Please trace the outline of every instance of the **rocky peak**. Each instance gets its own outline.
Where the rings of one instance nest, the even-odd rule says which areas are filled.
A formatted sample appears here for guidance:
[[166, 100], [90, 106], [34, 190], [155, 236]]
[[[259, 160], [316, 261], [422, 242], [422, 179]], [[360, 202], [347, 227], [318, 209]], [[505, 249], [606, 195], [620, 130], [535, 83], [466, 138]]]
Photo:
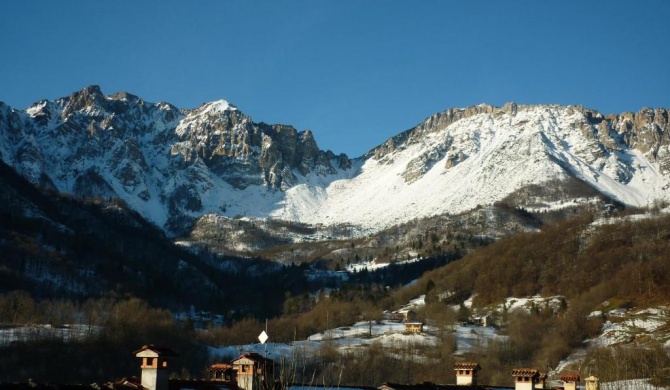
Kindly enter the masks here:
[[107, 105], [106, 100], [99, 86], [95, 85], [92, 85], [79, 91], [75, 92], [66, 98], [62, 99], [65, 107], [63, 111], [63, 117], [67, 118], [71, 113], [83, 110], [87, 108], [92, 109], [105, 109]]

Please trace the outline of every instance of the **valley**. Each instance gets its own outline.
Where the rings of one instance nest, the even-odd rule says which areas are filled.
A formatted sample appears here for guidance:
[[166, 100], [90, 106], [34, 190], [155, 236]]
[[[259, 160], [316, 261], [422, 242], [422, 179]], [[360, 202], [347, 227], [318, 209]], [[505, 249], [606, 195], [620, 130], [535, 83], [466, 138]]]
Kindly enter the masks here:
[[[262, 352], [254, 341], [267, 322], [270, 343], [268, 353], [279, 359], [297, 359], [303, 374], [324, 383], [377, 386], [381, 375], [386, 381], [446, 383], [452, 374], [437, 367], [468, 359], [487, 367], [483, 379], [508, 385], [510, 366], [544, 366], [555, 376], [564, 370], [600, 370], [604, 381], [644, 379], [659, 387], [670, 386], [664, 367], [670, 362], [668, 308], [670, 304], [669, 132], [668, 111], [661, 108], [607, 115], [579, 106], [505, 104], [502, 108], [484, 104], [441, 111], [356, 158], [319, 149], [311, 131], [257, 122], [224, 100], [184, 110], [165, 102], [150, 103], [125, 91], [106, 95], [95, 85], [56, 100], [42, 100], [22, 111], [0, 103], [0, 350], [4, 382], [28, 377], [51, 381], [76, 364], [72, 378], [112, 377], [131, 369], [129, 365], [109, 366], [109, 360], [148, 342], [171, 345], [189, 357], [179, 374], [197, 379], [208, 364], [244, 352]], [[412, 335], [397, 318], [397, 311], [413, 310], [423, 330]], [[606, 370], [612, 360], [628, 364], [616, 372]], [[61, 352], [72, 358], [51, 366], [49, 362]], [[376, 376], [365, 376], [364, 365], [372, 365]]]

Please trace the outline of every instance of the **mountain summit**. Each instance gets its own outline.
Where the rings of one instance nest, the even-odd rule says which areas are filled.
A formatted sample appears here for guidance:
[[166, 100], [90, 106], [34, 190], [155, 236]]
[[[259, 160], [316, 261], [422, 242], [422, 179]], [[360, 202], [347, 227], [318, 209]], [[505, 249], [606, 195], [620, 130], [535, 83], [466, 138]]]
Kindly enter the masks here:
[[[212, 102], [191, 110], [180, 110], [167, 103], [148, 103], [140, 98], [125, 92], [104, 96], [98, 86], [90, 86], [61, 99], [37, 102], [23, 112], [0, 103], [0, 157], [35, 184], [86, 197], [120, 198], [147, 218], [171, 232], [183, 231], [194, 219], [205, 213], [225, 213], [228, 208], [237, 212], [231, 205], [244, 202], [248, 192], [265, 194], [272, 197], [273, 193], [288, 190], [306, 175], [331, 175], [351, 167], [351, 161], [345, 156], [319, 150], [311, 131], [298, 132], [291, 126], [258, 124], [225, 101]], [[249, 204], [252, 210], [258, 206]]]
[[106, 96], [95, 85], [54, 101], [41, 101], [22, 111], [0, 103], [0, 158], [36, 185], [87, 197], [118, 198], [171, 234], [186, 234], [195, 220], [209, 214], [271, 218], [321, 225], [349, 224], [375, 230], [427, 216], [461, 212], [508, 198], [518, 207], [549, 208], [557, 201], [572, 201], [569, 189], [576, 182], [585, 183], [603, 196], [633, 206], [645, 206], [668, 197], [670, 160], [668, 110], [644, 108], [638, 112], [610, 116], [577, 106], [506, 104], [503, 108], [485, 105], [449, 110], [433, 115], [418, 126], [393, 137], [356, 160], [319, 149], [312, 133], [288, 126], [257, 123], [225, 100], [208, 103], [194, 109], [179, 109], [168, 103], [149, 103], [125, 91]]

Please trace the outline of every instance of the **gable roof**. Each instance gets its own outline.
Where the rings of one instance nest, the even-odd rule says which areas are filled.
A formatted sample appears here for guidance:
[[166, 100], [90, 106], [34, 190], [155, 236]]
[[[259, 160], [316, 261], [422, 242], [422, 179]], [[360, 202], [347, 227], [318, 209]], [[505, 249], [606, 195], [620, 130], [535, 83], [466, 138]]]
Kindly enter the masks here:
[[231, 370], [233, 369], [233, 365], [228, 363], [213, 363], [207, 370], [210, 372], [215, 372], [222, 371]]
[[454, 370], [479, 370], [482, 368], [481, 367], [478, 363], [474, 362], [458, 362], [454, 364]]
[[143, 345], [139, 350], [132, 352], [137, 357], [178, 357], [178, 354], [172, 350], [166, 347], [159, 346], [152, 344]]
[[232, 361], [232, 364], [235, 364], [240, 360], [245, 358], [251, 360], [255, 362], [264, 363], [274, 363], [273, 359], [266, 358], [261, 355], [257, 353], [246, 353], [242, 355], [236, 359]]
[[580, 376], [577, 374], [567, 374], [567, 373], [561, 375], [560, 380], [564, 382], [577, 382], [580, 380]]
[[535, 376], [539, 376], [539, 372], [537, 369], [531, 368], [516, 368], [512, 370], [512, 375], [515, 376], [528, 376], [532, 377]]

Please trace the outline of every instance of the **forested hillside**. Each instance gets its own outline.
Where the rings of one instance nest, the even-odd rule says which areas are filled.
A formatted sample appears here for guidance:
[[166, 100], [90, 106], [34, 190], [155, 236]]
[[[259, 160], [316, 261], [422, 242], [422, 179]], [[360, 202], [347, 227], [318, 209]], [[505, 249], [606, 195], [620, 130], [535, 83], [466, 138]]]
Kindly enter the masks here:
[[428, 295], [434, 296], [442, 292], [453, 292], [453, 302], [475, 295], [474, 306], [479, 307], [500, 302], [505, 298], [537, 295], [563, 295], [571, 302], [593, 305], [612, 299], [629, 301], [640, 304], [670, 302], [670, 215], [660, 214], [639, 218], [633, 215], [627, 218], [625, 214], [613, 219], [596, 219], [594, 213], [587, 213], [576, 218], [551, 226], [547, 226], [539, 233], [522, 233], [502, 239], [491, 246], [472, 253], [461, 260], [424, 275], [420, 284], [424, 286], [431, 280], [436, 286]]
[[[4, 255], [0, 259], [0, 292], [25, 290], [35, 299], [66, 299], [81, 301], [93, 297], [113, 297], [120, 299], [130, 296], [141, 298], [154, 306], [179, 311], [195, 308], [225, 314], [234, 311], [240, 316], [251, 315], [266, 316], [281, 313], [284, 291], [296, 294], [306, 292], [313, 286], [305, 280], [304, 270], [294, 266], [281, 267], [259, 259], [241, 259], [211, 255], [204, 251], [196, 255], [174, 244], [158, 229], [127, 208], [122, 201], [98, 198], [81, 199], [37, 188], [20, 177], [10, 168], [0, 162], [0, 249]], [[243, 286], [250, 286], [254, 289], [243, 290]]]
[[[670, 301], [670, 216], [657, 212], [649, 214], [633, 214], [618, 211], [605, 220], [588, 212], [571, 220], [547, 226], [541, 231], [508, 237], [426, 274], [413, 285], [391, 292], [382, 285], [335, 290], [316, 299], [305, 296], [287, 298], [284, 316], [271, 320], [269, 327], [277, 341], [290, 341], [296, 336], [300, 339], [316, 331], [349, 326], [357, 321], [379, 321], [383, 309], [396, 309], [419, 295], [426, 294], [426, 306], [418, 311], [419, 318], [437, 329], [437, 345], [433, 348], [411, 344], [393, 348], [375, 345], [366, 350], [344, 351], [325, 344], [320, 359], [324, 366], [311, 362], [325, 378], [339, 374], [343, 384], [375, 384], [375, 379], [403, 382], [432, 381], [446, 383], [454, 379], [443, 368], [457, 359], [477, 360], [486, 369], [481, 372], [481, 382], [512, 385], [508, 370], [512, 367], [534, 367], [552, 369], [578, 349], [586, 347], [585, 341], [600, 335], [610, 310], [667, 306]], [[652, 338], [644, 337], [627, 344], [590, 348], [584, 353], [581, 368], [576, 366], [570, 369], [599, 373], [607, 381], [645, 377], [653, 378], [656, 384], [669, 384], [659, 369], [670, 362], [670, 356], [663, 344]], [[451, 330], [456, 323], [467, 322], [477, 313], [491, 313], [502, 339], [482, 343], [466, 356], [454, 357], [455, 340]], [[253, 342], [255, 335], [250, 329], [261, 329], [261, 322], [249, 319], [226, 328], [213, 329], [203, 335], [211, 345], [226, 345]], [[506, 297], [558, 296], [559, 306], [534, 305], [525, 310], [504, 310]], [[670, 331], [670, 317], [657, 329]], [[362, 372], [363, 365], [378, 375], [365, 376]], [[465, 306], [464, 301], [472, 299], [472, 306]], [[502, 312], [491, 311], [502, 306]]]

